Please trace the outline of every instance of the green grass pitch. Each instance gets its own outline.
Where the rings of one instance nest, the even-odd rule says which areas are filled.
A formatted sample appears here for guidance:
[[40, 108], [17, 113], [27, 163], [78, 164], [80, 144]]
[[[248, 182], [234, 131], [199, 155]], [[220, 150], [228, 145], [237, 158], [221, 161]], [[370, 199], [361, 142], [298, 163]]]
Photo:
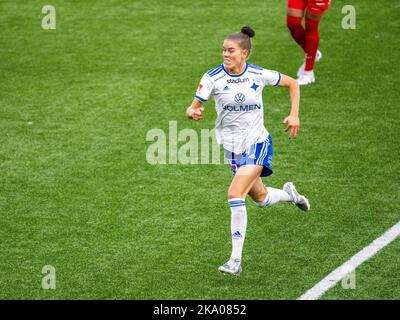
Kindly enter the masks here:
[[[218, 273], [217, 269], [230, 255], [230, 214], [226, 199], [231, 173], [228, 165], [152, 165], [146, 162], [147, 132], [156, 127], [168, 132], [169, 121], [177, 121], [178, 129], [212, 129], [215, 118], [213, 102], [207, 102], [204, 121], [192, 122], [185, 118], [185, 109], [190, 103], [202, 74], [220, 63], [222, 39], [230, 33], [249, 23], [256, 31], [251, 63], [294, 76], [304, 57], [286, 29], [286, 1], [183, 1], [135, 1], [121, 0], [47, 1], [56, 8], [56, 30], [43, 30], [41, 26], [43, 1], [2, 0], [0, 8], [0, 299], [295, 299], [400, 220], [399, 187], [398, 89], [400, 85], [398, 64], [399, 4], [394, 1], [335, 0], [320, 24], [322, 60], [316, 66], [316, 84], [301, 89], [301, 133], [295, 141], [289, 141], [281, 123], [290, 108], [288, 91], [283, 88], [264, 89], [265, 123], [274, 140], [274, 174], [264, 180], [267, 185], [280, 187], [287, 181], [294, 181], [298, 189], [311, 199], [312, 212], [304, 214], [292, 206], [282, 204], [260, 210], [247, 198], [248, 228], [244, 251], [242, 276], [231, 277]], [[356, 270], [357, 288], [344, 290], [339, 284], [324, 295], [322, 299], [400, 299], [400, 241], [396, 240]], [[347, 4], [355, 5], [357, 16], [355, 31], [342, 29], [342, 7]], [[56, 273], [56, 290], [42, 290], [42, 268], [46, 265], [54, 266]]]

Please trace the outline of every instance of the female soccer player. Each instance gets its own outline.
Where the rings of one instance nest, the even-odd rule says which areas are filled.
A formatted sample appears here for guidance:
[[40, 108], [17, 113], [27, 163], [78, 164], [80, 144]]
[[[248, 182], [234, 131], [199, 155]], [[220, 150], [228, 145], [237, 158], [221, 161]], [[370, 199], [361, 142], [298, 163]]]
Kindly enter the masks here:
[[247, 194], [261, 207], [272, 205], [280, 201], [284, 201], [296, 204], [300, 209], [308, 211], [310, 207], [308, 200], [297, 192], [292, 182], [285, 183], [282, 190], [264, 186], [261, 178], [272, 174], [272, 139], [263, 123], [263, 110], [262, 91], [265, 86], [283, 86], [289, 88], [291, 99], [291, 111], [289, 116], [285, 118], [284, 122], [287, 126], [286, 130], [290, 130], [289, 138], [295, 138], [299, 130], [299, 103], [300, 95], [298, 83], [293, 79], [278, 72], [265, 69], [246, 63], [252, 49], [251, 38], [256, 33], [249, 27], [243, 27], [240, 32], [233, 33], [224, 39], [223, 46], [223, 64], [209, 71], [203, 75], [192, 103], [187, 109], [186, 113], [188, 117], [194, 120], [202, 120], [204, 111], [202, 104], [208, 100], [210, 96], [214, 97], [217, 116], [215, 127], [217, 142], [224, 145], [225, 157], [229, 160], [234, 176], [227, 193], [231, 214], [232, 253], [229, 261], [218, 269], [219, 271], [238, 275], [241, 271], [242, 250], [247, 226], [247, 218], [245, 200]]
[[[288, 0], [287, 15], [287, 26], [289, 29], [293, 38], [303, 49], [306, 55], [305, 61], [299, 69], [297, 73], [299, 85], [307, 85], [315, 82], [315, 76], [313, 71], [314, 63], [319, 61], [322, 57], [322, 53], [318, 50], [319, 42], [319, 33], [318, 28], [321, 17], [328, 8], [329, 8], [331, 0]], [[302, 24], [302, 20], [306, 10], [305, 29]]]

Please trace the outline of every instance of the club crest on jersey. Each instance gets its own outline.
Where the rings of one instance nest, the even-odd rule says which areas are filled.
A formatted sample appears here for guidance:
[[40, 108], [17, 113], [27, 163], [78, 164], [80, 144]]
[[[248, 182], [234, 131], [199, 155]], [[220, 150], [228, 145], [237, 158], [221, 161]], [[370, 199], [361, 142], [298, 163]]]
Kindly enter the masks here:
[[245, 101], [245, 95], [241, 93], [239, 93], [235, 95], [234, 99], [236, 103], [240, 103]]
[[254, 90], [255, 92], [259, 86], [260, 85], [257, 85], [254, 81], [252, 85], [250, 88]]

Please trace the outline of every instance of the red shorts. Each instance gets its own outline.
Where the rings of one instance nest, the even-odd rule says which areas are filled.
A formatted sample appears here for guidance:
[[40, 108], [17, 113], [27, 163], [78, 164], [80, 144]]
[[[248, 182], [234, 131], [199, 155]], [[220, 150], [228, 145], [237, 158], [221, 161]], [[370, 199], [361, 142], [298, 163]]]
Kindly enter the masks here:
[[292, 9], [296, 9], [304, 11], [307, 9], [307, 12], [311, 14], [315, 14], [320, 15], [324, 13], [324, 11], [328, 9], [330, 5], [331, 0], [288, 0], [288, 8]]

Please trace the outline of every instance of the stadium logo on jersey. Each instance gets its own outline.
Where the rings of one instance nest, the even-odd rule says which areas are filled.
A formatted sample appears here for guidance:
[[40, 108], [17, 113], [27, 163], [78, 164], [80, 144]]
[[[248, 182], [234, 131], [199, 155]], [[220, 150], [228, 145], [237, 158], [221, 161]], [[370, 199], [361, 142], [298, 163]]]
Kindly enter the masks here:
[[228, 79], [227, 81], [228, 85], [230, 83], [242, 83], [249, 82], [249, 78], [245, 78], [241, 79], [240, 78], [238, 79]]
[[230, 90], [228, 86], [224, 86], [226, 87], [222, 90], [226, 91], [229, 91]]
[[239, 93], [235, 95], [234, 99], [236, 103], [244, 102], [245, 100], [245, 95], [241, 93]]

